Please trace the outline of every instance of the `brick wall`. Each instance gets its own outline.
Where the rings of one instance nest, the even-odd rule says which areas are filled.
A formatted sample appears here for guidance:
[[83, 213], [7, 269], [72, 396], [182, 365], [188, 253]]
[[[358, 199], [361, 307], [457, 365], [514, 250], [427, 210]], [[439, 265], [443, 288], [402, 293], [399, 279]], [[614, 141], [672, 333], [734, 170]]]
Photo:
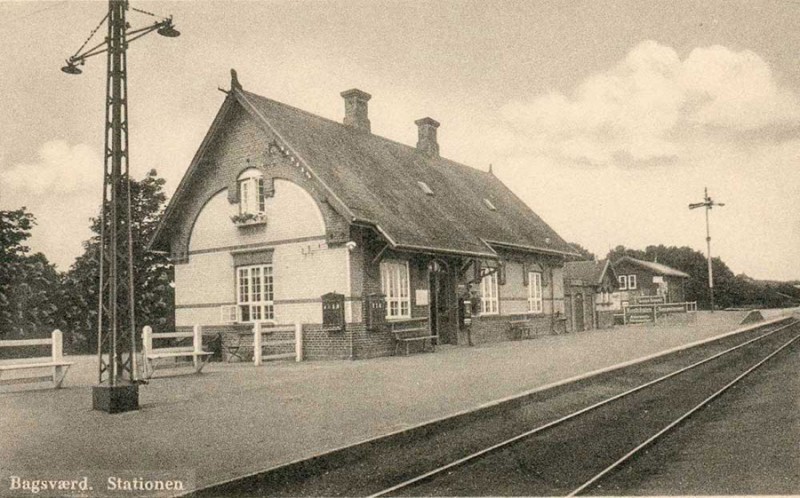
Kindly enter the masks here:
[[[583, 330], [590, 330], [596, 327], [595, 321], [596, 295], [594, 286], [576, 285], [569, 285], [567, 288], [567, 293], [565, 297], [565, 316], [567, 319], [567, 330], [571, 332], [577, 331], [578, 313], [582, 313]], [[582, 306], [579, 310], [579, 302], [582, 302]], [[578, 299], [579, 294], [582, 299]]]
[[[473, 319], [470, 328], [472, 343], [476, 345], [490, 343], [501, 342], [520, 339], [519, 332], [512, 329], [510, 322], [524, 319], [526, 317], [518, 316], [510, 316], [494, 315], [492, 316], [482, 316], [476, 319]], [[532, 335], [547, 335], [553, 333], [553, 322], [550, 315], [531, 315], [526, 318], [533, 323]], [[467, 345], [468, 343], [466, 331], [459, 331], [459, 345]], [[557, 331], [561, 325], [561, 321], [557, 321], [555, 326]]]

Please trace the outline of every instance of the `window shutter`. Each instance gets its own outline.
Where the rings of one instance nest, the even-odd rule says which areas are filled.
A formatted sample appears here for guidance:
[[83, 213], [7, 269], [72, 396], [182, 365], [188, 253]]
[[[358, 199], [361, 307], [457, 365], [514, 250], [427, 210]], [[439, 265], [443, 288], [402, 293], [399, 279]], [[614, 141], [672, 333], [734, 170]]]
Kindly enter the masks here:
[[506, 266], [505, 262], [500, 261], [498, 264], [499, 264], [498, 269], [498, 284], [501, 285], [505, 285], [506, 283]]
[[527, 263], [523, 262], [522, 266], [523, 276], [523, 285], [527, 287], [528, 285], [529, 287], [529, 271]]
[[227, 188], [228, 200], [230, 204], [235, 204], [239, 202], [239, 183], [235, 177], [228, 184]]

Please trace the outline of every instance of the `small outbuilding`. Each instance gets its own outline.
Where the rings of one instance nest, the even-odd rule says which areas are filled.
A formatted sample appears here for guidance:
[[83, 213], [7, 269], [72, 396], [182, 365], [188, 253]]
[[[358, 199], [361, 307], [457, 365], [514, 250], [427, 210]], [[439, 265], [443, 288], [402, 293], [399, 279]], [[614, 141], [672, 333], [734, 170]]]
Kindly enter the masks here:
[[611, 295], [616, 291], [617, 281], [616, 275], [608, 259], [600, 260], [567, 262], [564, 269], [565, 275], [565, 306], [569, 331], [581, 331], [596, 328], [606, 328], [614, 326], [614, 307]]
[[641, 260], [628, 256], [624, 256], [612, 264], [617, 276], [619, 300], [622, 303], [631, 303], [644, 296], [660, 296], [668, 303], [678, 303], [686, 301], [685, 290], [686, 282], [690, 276], [684, 272], [660, 263]]

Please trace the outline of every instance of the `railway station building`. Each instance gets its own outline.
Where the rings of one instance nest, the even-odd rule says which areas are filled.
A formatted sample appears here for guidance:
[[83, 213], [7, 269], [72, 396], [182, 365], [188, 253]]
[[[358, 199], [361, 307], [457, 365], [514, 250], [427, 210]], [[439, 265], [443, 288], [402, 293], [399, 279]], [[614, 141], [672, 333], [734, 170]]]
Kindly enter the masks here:
[[577, 255], [561, 237], [490, 172], [481, 171], [442, 157], [437, 139], [438, 122], [428, 117], [416, 121], [418, 141], [414, 148], [372, 133], [368, 112], [369, 94], [356, 89], [341, 92], [346, 113], [339, 123], [243, 90], [233, 70], [230, 90], [168, 206], [150, 247], [169, 252], [175, 265], [176, 323], [180, 328], [200, 324], [206, 333], [218, 333], [224, 342], [254, 324], [302, 324], [305, 358], [364, 358], [394, 354], [398, 330], [422, 330], [440, 344], [458, 345], [514, 339], [513, 322], [525, 321], [534, 332], [546, 333], [565, 328], [564, 261]]

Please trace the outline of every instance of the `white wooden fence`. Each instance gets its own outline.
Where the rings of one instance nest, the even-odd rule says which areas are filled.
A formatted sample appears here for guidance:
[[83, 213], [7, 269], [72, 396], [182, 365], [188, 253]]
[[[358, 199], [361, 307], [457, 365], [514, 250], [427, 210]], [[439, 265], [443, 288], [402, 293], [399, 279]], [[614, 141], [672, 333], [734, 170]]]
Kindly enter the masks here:
[[[253, 361], [256, 366], [262, 365], [264, 361], [293, 358], [298, 362], [303, 361], [303, 332], [301, 323], [268, 327], [264, 327], [261, 322], [256, 322], [253, 327]], [[275, 346], [281, 346], [283, 345], [294, 345], [294, 352], [285, 353], [263, 354], [264, 347]], [[264, 335], [278, 332], [294, 332], [294, 339], [269, 339], [265, 340]]]

